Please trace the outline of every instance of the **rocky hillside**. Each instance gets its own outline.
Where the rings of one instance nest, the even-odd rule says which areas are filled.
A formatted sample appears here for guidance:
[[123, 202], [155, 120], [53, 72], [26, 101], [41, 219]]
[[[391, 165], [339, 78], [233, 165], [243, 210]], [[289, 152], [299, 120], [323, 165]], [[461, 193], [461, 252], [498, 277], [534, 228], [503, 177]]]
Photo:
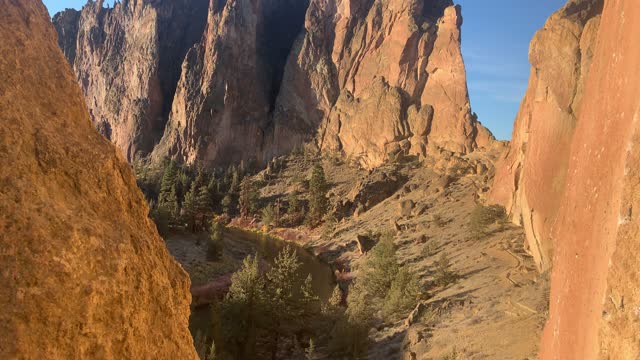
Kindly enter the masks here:
[[531, 252], [536, 255], [538, 266], [544, 270], [552, 266], [550, 313], [541, 348], [542, 359], [634, 359], [640, 354], [637, 319], [639, 302], [637, 260], [638, 216], [634, 210], [638, 205], [638, 168], [637, 131], [640, 102], [637, 70], [640, 65], [640, 49], [637, 44], [638, 23], [627, 20], [640, 16], [640, 8], [636, 2], [623, 0], [602, 2], [597, 0], [572, 0], [549, 20], [532, 42], [530, 57], [533, 67], [530, 85], [514, 130], [514, 138], [508, 154], [499, 165], [493, 192], [493, 198], [509, 206], [515, 221], [525, 226]]
[[216, 165], [253, 158], [264, 164], [272, 157], [309, 142], [322, 150], [335, 151], [358, 159], [363, 166], [372, 168], [397, 153], [426, 154], [427, 145], [465, 154], [490, 142], [492, 137], [471, 112], [460, 45], [461, 10], [448, 0], [410, 1], [332, 1], [248, 0], [210, 1], [205, 26], [202, 17], [207, 14], [201, 1], [180, 3], [147, 0], [138, 2], [123, 1], [111, 9], [104, 9], [101, 2], [90, 3], [78, 14], [72, 10], [56, 15], [54, 21], [60, 35], [60, 45], [73, 65], [97, 127], [121, 149], [130, 161], [139, 153], [146, 156], [155, 145], [154, 158], [173, 157], [182, 162]]
[[185, 272], [169, 255], [153, 224], [147, 217], [148, 209], [130, 168], [114, 147], [95, 131], [75, 79], [55, 41], [56, 33], [46, 9], [39, 0], [0, 0], [0, 51], [3, 55], [0, 60], [0, 161], [3, 165], [0, 174], [0, 279], [3, 285], [0, 291], [0, 358], [68, 359], [97, 358], [105, 359], [156, 358], [195, 359], [196, 355], [187, 325], [189, 313], [189, 281]]

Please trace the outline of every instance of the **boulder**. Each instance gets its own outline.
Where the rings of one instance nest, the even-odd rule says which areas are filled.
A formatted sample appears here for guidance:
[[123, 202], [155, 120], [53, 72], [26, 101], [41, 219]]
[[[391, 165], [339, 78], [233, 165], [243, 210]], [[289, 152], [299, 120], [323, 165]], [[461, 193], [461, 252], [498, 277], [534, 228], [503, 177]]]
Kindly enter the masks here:
[[411, 216], [415, 207], [415, 202], [412, 200], [404, 200], [399, 203], [399, 213], [398, 211], [399, 216], [406, 217]]

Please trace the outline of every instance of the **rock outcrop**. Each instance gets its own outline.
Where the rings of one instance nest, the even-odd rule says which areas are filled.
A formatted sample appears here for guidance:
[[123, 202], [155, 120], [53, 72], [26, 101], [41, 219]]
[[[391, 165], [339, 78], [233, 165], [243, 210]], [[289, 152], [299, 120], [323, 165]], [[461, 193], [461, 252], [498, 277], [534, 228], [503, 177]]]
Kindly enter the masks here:
[[96, 126], [123, 151], [130, 161], [138, 154], [146, 155], [154, 146], [153, 159], [172, 157], [184, 162], [214, 166], [253, 158], [264, 165], [271, 158], [310, 142], [323, 151], [339, 152], [358, 160], [367, 168], [376, 167], [397, 154], [425, 155], [430, 147], [465, 153], [488, 144], [493, 138], [471, 112], [460, 45], [461, 9], [450, 0], [365, 0], [256, 0], [210, 0], [206, 26], [203, 31], [197, 14], [207, 15], [201, 1], [145, 1], [117, 3], [113, 9], [104, 9], [101, 2], [87, 4], [80, 14], [71, 9], [53, 18], [60, 36], [60, 45], [73, 65]]
[[314, 139], [321, 150], [339, 151], [357, 159], [366, 167], [375, 167], [399, 151], [425, 155], [427, 144], [463, 153], [487, 144], [492, 137], [475, 119], [470, 109], [465, 70], [460, 50], [460, 29], [462, 22], [460, 7], [447, 0], [429, 1], [394, 1], [312, 0], [307, 11], [304, 33], [295, 45], [285, 72], [283, 85], [276, 104], [274, 117], [275, 129], [274, 140], [276, 149], [282, 149], [291, 144], [291, 138]]
[[638, 132], [640, 113], [640, 48], [637, 43], [640, 23], [628, 20], [640, 17], [640, 6], [633, 0], [617, 0], [603, 1], [594, 0], [572, 0], [551, 18], [531, 43], [530, 57], [533, 67], [529, 89], [518, 117], [510, 150], [498, 168], [492, 196], [507, 205], [515, 217], [525, 225], [531, 249], [542, 270], [552, 267], [549, 317], [541, 345], [541, 359], [637, 359], [640, 355], [640, 326], [638, 320], [640, 306], [638, 258], [640, 229], [637, 209], [640, 205], [640, 157]]
[[102, 0], [89, 1], [81, 11], [67, 10], [54, 16], [53, 20], [59, 35], [59, 43], [72, 66], [82, 89], [93, 121], [99, 131], [119, 148], [130, 162], [135, 156], [148, 154], [159, 140], [164, 130], [180, 73], [180, 66], [188, 49], [200, 39], [206, 20], [207, 0], [190, 0], [168, 1], [145, 0], [117, 2], [113, 8], [104, 8]]
[[0, 75], [0, 163], [0, 272], [0, 359], [23, 359], [197, 359], [188, 327], [190, 297], [188, 276], [169, 255], [153, 223], [147, 216], [148, 209], [130, 168], [113, 145], [95, 131], [78, 85], [56, 42], [56, 33], [43, 4], [38, 0], [0, 0]]
[[199, 162], [208, 165], [219, 165], [254, 158], [263, 163], [269, 160], [266, 156], [265, 137], [270, 125], [270, 115], [281, 83], [284, 66], [294, 40], [302, 25], [307, 5], [305, 0], [231, 0], [227, 1], [211, 0], [206, 30], [200, 42], [189, 51], [182, 66], [182, 73], [176, 93], [169, 121], [162, 140], [155, 151], [156, 158], [169, 156], [187, 163]]
[[600, 20], [603, 0], [571, 0], [568, 4], [550, 17], [543, 28], [535, 34], [530, 46], [529, 57], [532, 67], [528, 88], [517, 117], [510, 146], [504, 157], [497, 162], [495, 181], [491, 195], [492, 199], [506, 206], [514, 222], [524, 226], [530, 251], [540, 270], [545, 271], [550, 268], [553, 248], [551, 234], [565, 188], [573, 135], [580, 115], [585, 81], [588, 76]]
[[628, 20], [640, 18], [640, 4], [632, 0], [606, 0], [589, 75], [585, 83], [569, 154], [569, 164], [564, 188], [552, 233], [554, 251], [549, 321], [546, 326], [541, 355], [543, 359], [637, 359], [640, 355], [640, 325], [638, 318], [640, 311], [640, 268], [638, 258], [640, 231], [637, 210], [640, 205], [640, 152], [639, 148], [640, 90], [640, 48], [637, 41], [640, 23]]

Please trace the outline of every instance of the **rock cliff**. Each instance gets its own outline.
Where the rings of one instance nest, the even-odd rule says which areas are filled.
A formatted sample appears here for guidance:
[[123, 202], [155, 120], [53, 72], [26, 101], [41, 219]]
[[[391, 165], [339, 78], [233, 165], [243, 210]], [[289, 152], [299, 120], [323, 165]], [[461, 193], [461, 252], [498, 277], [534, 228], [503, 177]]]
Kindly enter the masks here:
[[424, 155], [428, 144], [457, 152], [464, 153], [487, 144], [493, 136], [476, 121], [470, 109], [465, 70], [460, 50], [460, 29], [462, 22], [460, 8], [449, 1], [312, 0], [306, 15], [304, 32], [296, 43], [285, 70], [283, 85], [276, 103], [274, 118], [274, 139], [276, 152], [291, 145], [291, 138], [314, 139], [321, 150], [340, 151], [348, 156], [356, 158], [366, 167], [377, 167], [390, 155], [400, 151]]
[[532, 42], [530, 57], [533, 66], [530, 84], [514, 129], [514, 138], [508, 153], [499, 165], [492, 196], [507, 205], [515, 219], [525, 225], [531, 249], [542, 271], [552, 266], [550, 304], [550, 311], [541, 346], [541, 359], [634, 359], [640, 357], [640, 327], [637, 320], [640, 307], [638, 260], [639, 218], [636, 210], [640, 204], [638, 132], [640, 113], [640, 79], [637, 71], [640, 67], [640, 49], [637, 45], [638, 22], [628, 20], [640, 17], [640, 6], [633, 0], [597, 0], [570, 0], [565, 7], [551, 17]]
[[[73, 65], [96, 124], [101, 132], [121, 148], [130, 161], [137, 153], [146, 154], [156, 145], [153, 158], [173, 157], [187, 163], [197, 162], [212, 166], [253, 158], [264, 164], [273, 156], [310, 142], [323, 151], [337, 151], [359, 160], [365, 167], [375, 167], [398, 152], [425, 156], [428, 146], [463, 153], [488, 145], [492, 137], [471, 112], [460, 45], [461, 10], [449, 0], [407, 1], [357, 0], [305, 1], [283, 0], [210, 0], [208, 14], [198, 3], [180, 5], [170, 1], [147, 1], [117, 3], [113, 9], [104, 9], [101, 3], [88, 3], [79, 14], [71, 9], [53, 18], [60, 35], [60, 45]], [[189, 28], [184, 20], [201, 13], [207, 17], [203, 31], [197, 18]], [[193, 40], [200, 29], [199, 41]]]
[[188, 276], [169, 255], [153, 224], [147, 217], [148, 209], [130, 168], [114, 147], [95, 131], [76, 81], [56, 42], [56, 34], [44, 5], [38, 0], [0, 0], [0, 77], [0, 163], [0, 269], [0, 305], [0, 358], [51, 359], [197, 359], [188, 328], [190, 295]]
[[172, 103], [180, 72], [180, 66], [187, 51], [201, 36], [206, 19], [207, 0], [194, 0], [164, 1], [146, 0], [117, 2], [113, 8], [103, 8], [103, 0], [89, 1], [81, 11], [67, 10], [54, 16], [53, 20], [59, 35], [59, 42], [67, 58], [72, 65], [85, 97], [93, 122], [101, 133], [115, 144], [131, 162], [136, 155], [146, 155], [151, 151], [162, 135]]
[[550, 313], [543, 340], [542, 359], [637, 359], [640, 355], [640, 325], [638, 321], [640, 306], [638, 253], [640, 236], [638, 212], [640, 188], [640, 156], [638, 130], [640, 114], [640, 48], [637, 41], [640, 25], [637, 21], [629, 21], [640, 17], [640, 5], [634, 0], [606, 0], [602, 16], [591, 68], [582, 93], [582, 99], [569, 153], [569, 162], [565, 185], [552, 233], [554, 250]]
[[265, 135], [269, 130], [271, 114], [275, 97], [279, 90], [286, 60], [294, 40], [301, 27], [307, 5], [304, 0], [231, 0], [227, 1], [211, 0], [206, 29], [201, 41], [189, 51], [182, 66], [182, 73], [175, 96], [171, 113], [163, 138], [154, 153], [158, 157], [170, 156], [187, 163], [200, 162], [209, 165], [219, 165], [254, 158], [263, 163], [265, 159]]
[[550, 268], [553, 247], [550, 234], [564, 193], [573, 135], [581, 109], [584, 84], [589, 72], [602, 9], [603, 0], [571, 0], [561, 9], [550, 17], [542, 29], [537, 32], [530, 45], [529, 58], [532, 65], [528, 88], [515, 122], [512, 140], [508, 152], [496, 165], [497, 171], [491, 197], [496, 201], [505, 205], [515, 222], [524, 226], [530, 251], [533, 255], [539, 269], [544, 271]]

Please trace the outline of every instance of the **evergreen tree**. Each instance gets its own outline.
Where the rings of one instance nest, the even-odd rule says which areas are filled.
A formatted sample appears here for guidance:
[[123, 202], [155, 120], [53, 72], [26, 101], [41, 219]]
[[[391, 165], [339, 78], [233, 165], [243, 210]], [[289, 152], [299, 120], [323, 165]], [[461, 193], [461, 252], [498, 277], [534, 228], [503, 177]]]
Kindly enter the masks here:
[[189, 191], [185, 194], [182, 208], [184, 215], [184, 219], [187, 223], [192, 231], [196, 231], [196, 219], [197, 209], [196, 188], [196, 184], [194, 181]]
[[222, 200], [221, 204], [225, 213], [230, 215], [232, 210], [233, 204], [233, 197], [231, 193], [227, 193], [223, 199]]
[[372, 248], [367, 257], [365, 266], [362, 272], [361, 280], [366, 283], [367, 290], [372, 294], [378, 294], [381, 298], [385, 298], [400, 268], [397, 262], [396, 252], [397, 250], [393, 240], [393, 233], [385, 233], [380, 238], [377, 244]]
[[254, 257], [249, 257], [244, 260], [242, 268], [232, 275], [232, 284], [222, 304], [222, 315], [223, 323], [227, 325], [224, 332], [225, 340], [228, 349], [236, 359], [256, 359], [256, 345], [258, 334], [258, 329], [264, 326], [266, 310], [265, 279], [260, 275], [258, 259]]
[[277, 353], [281, 337], [290, 337], [310, 323], [309, 319], [319, 312], [319, 301], [311, 289], [311, 275], [303, 279], [299, 271], [301, 264], [294, 249], [287, 245], [278, 255], [274, 261], [273, 266], [267, 274], [267, 278], [269, 282], [268, 291], [269, 304], [271, 308], [271, 326], [270, 331], [272, 335], [272, 355]]
[[211, 197], [208, 184], [203, 184], [199, 186], [195, 201], [196, 205], [197, 213], [200, 216], [205, 217], [211, 213], [212, 211], [211, 201]]
[[259, 196], [259, 193], [253, 182], [250, 178], [245, 178], [242, 182], [240, 188], [239, 201], [239, 205], [240, 215], [244, 217], [254, 214], [257, 208]]
[[400, 315], [404, 315], [413, 309], [421, 296], [421, 290], [419, 282], [415, 274], [411, 272], [405, 267], [401, 267], [396, 275], [386, 296], [382, 308], [383, 314], [385, 318], [395, 320]]
[[287, 214], [290, 224], [295, 226], [299, 224], [302, 220], [304, 215], [303, 214], [302, 207], [298, 196], [296, 192], [293, 192], [288, 195], [288, 203]]
[[276, 213], [273, 205], [272, 204], [268, 204], [262, 211], [262, 221], [263, 225], [267, 227], [271, 227], [273, 225], [277, 227], [278, 226], [276, 217]]
[[178, 199], [184, 201], [187, 192], [190, 190], [192, 181], [191, 177], [183, 170], [185, 169], [180, 169], [177, 174], [176, 183], [176, 187]]
[[178, 220], [180, 211], [176, 191], [176, 187], [172, 186], [169, 191], [160, 194], [162, 195], [158, 203], [157, 208], [158, 214], [161, 219], [165, 219], [169, 223], [174, 223]]
[[452, 270], [452, 265], [447, 253], [443, 252], [440, 257], [435, 263], [435, 267], [434, 282], [436, 286], [442, 286], [444, 287], [448, 285], [456, 282], [460, 278], [459, 274]]
[[321, 222], [322, 219], [326, 213], [328, 205], [326, 195], [328, 190], [328, 186], [323, 167], [320, 162], [317, 162], [313, 168], [311, 177], [309, 183], [309, 205], [308, 220], [311, 225], [314, 226]]
[[212, 261], [219, 259], [222, 253], [223, 247], [223, 242], [224, 234], [226, 227], [223, 223], [214, 220], [211, 223], [210, 229], [209, 240], [207, 250], [207, 258]]
[[219, 197], [219, 183], [215, 177], [216, 176], [212, 176], [209, 181], [209, 182], [207, 186], [209, 209], [210, 208], [212, 212], [217, 210], [215, 204], [217, 204]]
[[329, 346], [329, 350], [334, 357], [353, 359], [360, 359], [366, 356], [368, 345], [368, 333], [373, 312], [368, 303], [368, 298], [365, 289], [359, 284], [357, 279], [355, 283], [350, 286], [349, 294], [347, 300], [348, 306], [346, 312], [340, 312], [330, 334]]
[[170, 160], [165, 167], [165, 169], [161, 181], [160, 191], [158, 201], [159, 204], [165, 202], [167, 197], [173, 189], [175, 192], [177, 184], [176, 182], [177, 180], [178, 167], [176, 161]]
[[242, 176], [237, 168], [233, 165], [231, 165], [228, 170], [227, 175], [228, 182], [229, 186], [229, 191], [232, 192], [238, 192], [240, 189], [240, 185], [242, 180]]

